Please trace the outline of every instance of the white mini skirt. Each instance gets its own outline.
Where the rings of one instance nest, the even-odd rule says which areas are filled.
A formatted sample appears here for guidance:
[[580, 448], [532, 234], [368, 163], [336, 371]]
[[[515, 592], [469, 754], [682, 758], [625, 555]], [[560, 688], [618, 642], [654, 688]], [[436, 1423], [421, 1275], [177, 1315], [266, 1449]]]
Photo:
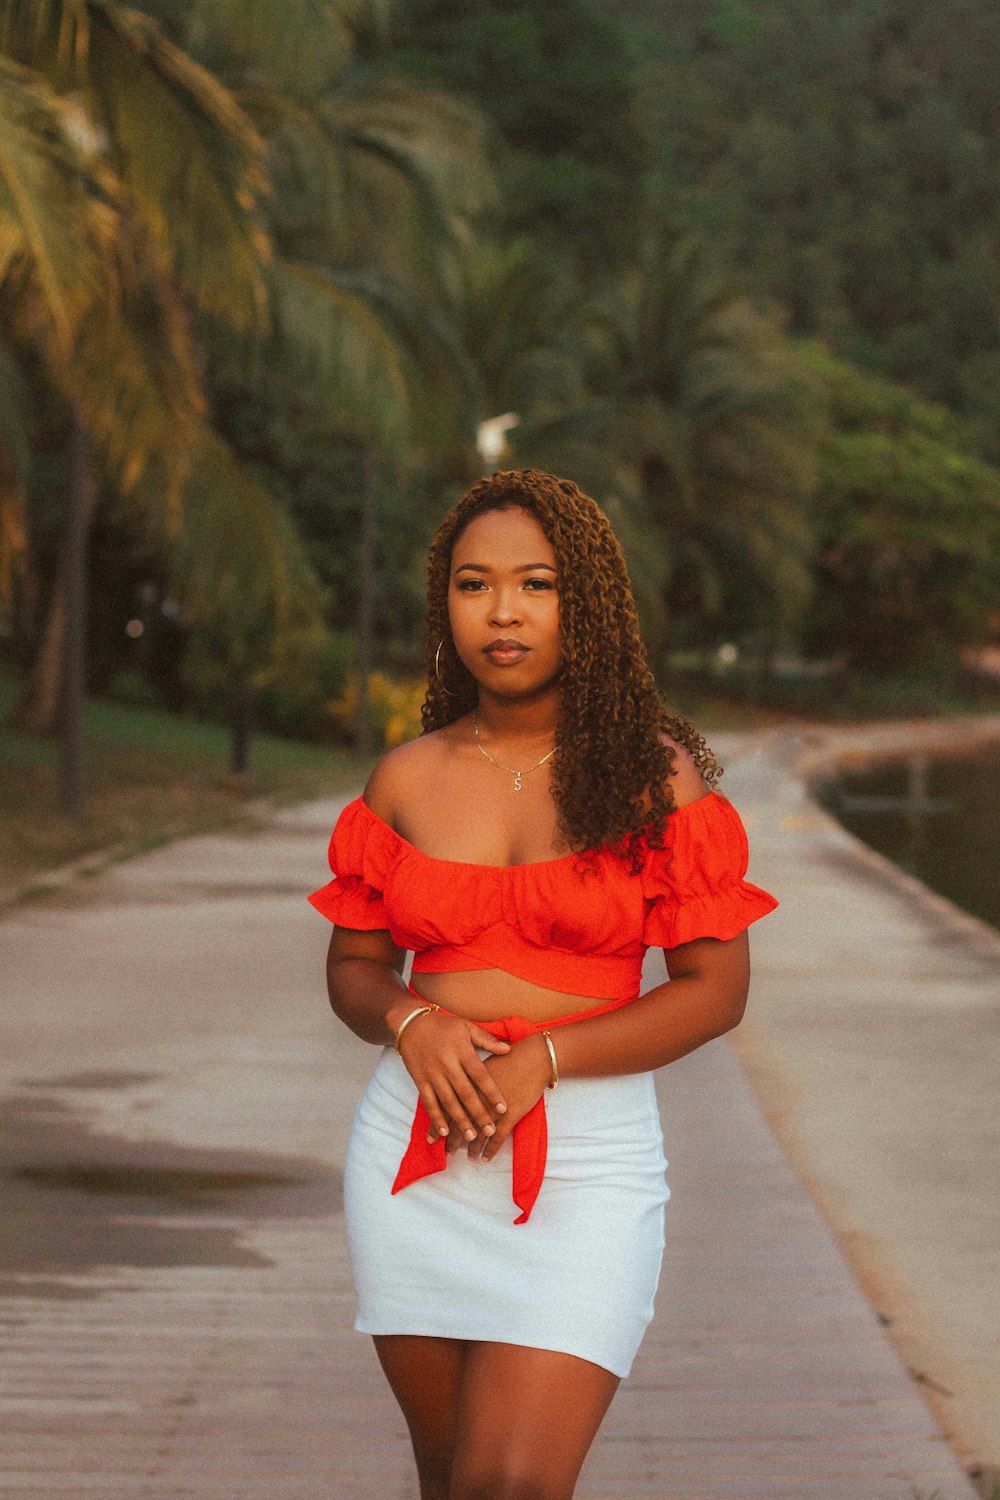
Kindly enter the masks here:
[[652, 1313], [663, 1253], [663, 1209], [668, 1196], [662, 1133], [651, 1073], [563, 1081], [544, 1095], [548, 1130], [547, 1166], [539, 1195], [527, 1223], [514, 1225], [518, 1210], [511, 1197], [511, 1143], [508, 1138], [491, 1162], [470, 1161], [464, 1149], [452, 1155], [445, 1170], [413, 1182], [393, 1196], [390, 1190], [411, 1135], [417, 1090], [396, 1051], [387, 1046], [357, 1107], [345, 1164], [345, 1217], [357, 1302], [356, 1330], [370, 1334], [401, 1334], [503, 1342], [568, 1353], [600, 1365], [620, 1377], [627, 1376]]

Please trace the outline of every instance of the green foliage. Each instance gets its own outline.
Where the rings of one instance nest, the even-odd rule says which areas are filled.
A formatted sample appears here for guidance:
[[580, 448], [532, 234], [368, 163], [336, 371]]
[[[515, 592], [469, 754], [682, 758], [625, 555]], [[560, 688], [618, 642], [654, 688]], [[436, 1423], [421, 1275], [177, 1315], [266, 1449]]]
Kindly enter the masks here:
[[345, 691], [354, 654], [353, 635], [345, 631], [331, 631], [317, 654], [308, 664], [308, 670], [293, 674], [287, 671], [262, 689], [257, 697], [257, 718], [260, 725], [291, 736], [330, 743], [332, 730], [348, 745], [353, 741], [353, 723], [338, 723], [330, 705], [340, 698]]
[[[304, 385], [279, 367], [271, 370], [266, 381], [251, 383], [232, 365], [217, 376], [212, 395], [218, 424], [260, 484], [265, 484], [292, 519], [310, 565], [325, 594], [324, 612], [336, 639], [353, 630], [359, 603], [357, 538], [359, 530], [362, 486], [361, 453], [358, 443], [322, 398], [323, 392]], [[415, 480], [389, 474], [378, 492], [377, 572], [374, 605], [375, 634], [383, 654], [403, 662], [421, 655], [420, 637], [424, 606], [421, 558], [440, 505], [439, 496], [415, 488]]]
[[326, 637], [321, 594], [290, 516], [216, 434], [206, 434], [192, 472], [186, 523], [173, 548], [174, 584], [194, 625], [188, 672], [199, 685], [222, 691], [237, 678], [258, 688], [282, 677], [309, 673], [324, 650]]
[[[396, 681], [380, 671], [369, 675], [368, 691], [373, 727], [383, 748], [390, 748], [417, 737], [421, 731], [421, 708], [426, 692], [426, 682], [422, 677]], [[349, 739], [356, 721], [359, 678], [351, 673], [340, 696], [326, 704], [328, 716], [340, 729], [345, 739]]]
[[640, 173], [640, 144], [631, 119], [632, 77], [622, 36], [588, 0], [397, 0], [393, 10], [394, 62], [418, 77], [429, 78], [473, 100], [495, 127], [500, 143], [497, 158], [502, 190], [501, 233], [525, 233], [563, 251], [588, 268], [605, 268], [622, 259], [630, 241], [633, 209]]
[[[447, 318], [456, 244], [488, 189], [473, 112], [440, 93], [354, 66], [354, 30], [363, 17], [375, 36], [385, 19], [380, 5], [291, 0], [289, 6], [210, 0], [164, 0], [145, 14], [108, 0], [0, 0], [0, 40], [18, 61], [0, 60], [0, 282], [19, 291], [10, 330], [28, 350], [47, 320], [50, 396], [82, 417], [115, 499], [125, 499], [168, 565], [190, 632], [187, 678], [200, 691], [220, 691], [232, 676], [305, 704], [307, 678], [318, 690], [329, 645], [318, 578], [283, 495], [281, 479], [257, 462], [250, 434], [228, 443], [205, 420], [204, 388], [225, 385], [225, 368], [238, 367], [247, 392], [296, 378], [322, 393], [341, 443], [379, 450], [397, 465], [418, 446], [468, 436], [475, 419], [472, 373]], [[9, 477], [0, 463], [0, 583], [9, 582], [13, 552], [24, 549], [22, 477], [17, 461]], [[0, 413], [14, 458], [28, 446], [13, 399]], [[343, 531], [333, 546], [352, 555]]]
[[[265, 723], [318, 735], [350, 711], [350, 647], [361, 600], [359, 529], [364, 466], [376, 472], [375, 664], [406, 677], [420, 667], [425, 544], [445, 505], [482, 472], [475, 427], [485, 418], [516, 414], [501, 461], [567, 472], [603, 502], [624, 541], [654, 659], [732, 639], [761, 658], [796, 643], [854, 664], [910, 672], [983, 637], [999, 588], [998, 475], [982, 458], [1000, 454], [1000, 274], [994, 247], [1000, 176], [994, 78], [1000, 25], [986, 0], [847, 0], [833, 8], [798, 0], [614, 0], [342, 0], [150, 0], [137, 11], [113, 0], [0, 0], [0, 591], [12, 597], [18, 556], [36, 570], [20, 592], [44, 600], [62, 516], [55, 445], [81, 416], [102, 474], [94, 575], [119, 581], [92, 619], [107, 641], [101, 680], [134, 666], [113, 615], [142, 577], [169, 587], [184, 604], [185, 676], [193, 702], [218, 703], [234, 678], [254, 685]], [[893, 383], [901, 378], [960, 409], [961, 418]], [[376, 712], [399, 726], [390, 679]], [[788, 330], [823, 336], [800, 350]]]
[[852, 665], [898, 672], [952, 660], [956, 646], [980, 644], [988, 635], [1000, 595], [1000, 473], [968, 453], [968, 434], [954, 415], [845, 364], [814, 344], [805, 354], [830, 395], [830, 428], [819, 449], [819, 486], [815, 503], [817, 539], [816, 594], [806, 642], [813, 650], [842, 652]]
[[666, 650], [667, 633], [732, 638], [763, 630], [777, 643], [793, 634], [809, 596], [811, 541], [806, 505], [813, 483], [813, 452], [820, 392], [785, 338], [777, 319], [752, 304], [740, 284], [715, 276], [700, 244], [663, 228], [649, 233], [639, 266], [606, 301], [589, 307], [590, 341], [583, 399], [520, 426], [512, 436], [520, 459], [573, 475], [590, 486], [616, 519], [636, 571], [636, 581], [654, 660]]
[[1000, 50], [1000, 12], [992, 0], [848, 0], [835, 6], [792, 0], [750, 5], [744, 0], [674, 0], [666, 9], [656, 0], [631, 0], [629, 11], [655, 188], [687, 227], [710, 230], [721, 260], [748, 270], [756, 284], [791, 310], [795, 332], [822, 335], [841, 353], [974, 414], [981, 451], [995, 455], [1000, 443], [1000, 384], [983, 390], [977, 362], [1000, 354], [1000, 272], [994, 229], [1000, 205], [1000, 133], [997, 128], [996, 79]]

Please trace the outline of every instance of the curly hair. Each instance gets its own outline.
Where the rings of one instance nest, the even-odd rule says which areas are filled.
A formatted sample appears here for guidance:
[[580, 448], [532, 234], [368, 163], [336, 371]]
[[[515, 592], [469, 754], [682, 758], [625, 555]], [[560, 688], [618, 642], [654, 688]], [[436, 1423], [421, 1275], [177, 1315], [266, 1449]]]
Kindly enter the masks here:
[[423, 734], [446, 727], [476, 708], [477, 684], [457, 655], [450, 628], [447, 604], [453, 546], [470, 521], [486, 512], [520, 507], [536, 518], [556, 554], [562, 671], [551, 784], [560, 832], [570, 849], [586, 857], [605, 847], [619, 854], [638, 872], [644, 847], [662, 848], [666, 821], [675, 808], [669, 782], [675, 751], [658, 737], [662, 731], [687, 748], [708, 783], [714, 787], [722, 771], [703, 738], [689, 721], [669, 711], [660, 697], [647, 662], [625, 560], [606, 515], [575, 483], [537, 470], [499, 471], [475, 484], [440, 522], [431, 544], [428, 567], [427, 693], [421, 711]]

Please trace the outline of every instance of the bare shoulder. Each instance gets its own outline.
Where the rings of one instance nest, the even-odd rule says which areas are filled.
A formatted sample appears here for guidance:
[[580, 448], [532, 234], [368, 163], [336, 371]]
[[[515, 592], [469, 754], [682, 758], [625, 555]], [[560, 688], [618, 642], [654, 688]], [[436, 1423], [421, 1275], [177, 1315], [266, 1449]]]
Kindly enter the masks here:
[[690, 751], [682, 744], [662, 731], [658, 737], [662, 743], [670, 747], [674, 752], [673, 765], [670, 776], [670, 786], [675, 807], [680, 808], [706, 795], [711, 789], [704, 779]]
[[429, 732], [390, 750], [381, 757], [371, 772], [363, 790], [363, 799], [376, 815], [391, 826], [395, 827], [400, 809], [405, 807], [414, 789], [435, 769], [445, 751], [447, 730]]

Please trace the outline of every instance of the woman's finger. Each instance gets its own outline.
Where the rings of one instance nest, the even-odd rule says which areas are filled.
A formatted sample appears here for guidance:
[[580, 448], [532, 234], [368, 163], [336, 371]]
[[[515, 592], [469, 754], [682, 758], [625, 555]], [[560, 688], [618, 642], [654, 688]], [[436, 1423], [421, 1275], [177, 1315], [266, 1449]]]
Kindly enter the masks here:
[[430, 1118], [434, 1132], [438, 1137], [445, 1136], [449, 1133], [451, 1123], [446, 1117], [441, 1107], [435, 1090], [428, 1082], [418, 1087], [418, 1092]]
[[510, 1043], [493, 1035], [480, 1026], [473, 1024], [469, 1026], [469, 1034], [474, 1046], [485, 1049], [496, 1055], [504, 1055], [510, 1051]]
[[469, 1075], [480, 1094], [498, 1115], [503, 1115], [507, 1108], [506, 1102], [493, 1075], [481, 1060], [477, 1057], [474, 1064], [469, 1064], [467, 1070]]
[[493, 1136], [487, 1140], [482, 1152], [482, 1161], [490, 1162], [500, 1149], [510, 1132], [510, 1128], [505, 1122], [501, 1122]]
[[447, 1076], [435, 1081], [435, 1087], [441, 1107], [449, 1118], [459, 1129], [467, 1141], [474, 1140], [478, 1132], [472, 1123], [455, 1088]]
[[469, 1073], [463, 1070], [451, 1078], [452, 1087], [464, 1105], [470, 1119], [474, 1124], [477, 1134], [481, 1133], [486, 1136], [491, 1136], [494, 1131], [494, 1114], [469, 1077]]

